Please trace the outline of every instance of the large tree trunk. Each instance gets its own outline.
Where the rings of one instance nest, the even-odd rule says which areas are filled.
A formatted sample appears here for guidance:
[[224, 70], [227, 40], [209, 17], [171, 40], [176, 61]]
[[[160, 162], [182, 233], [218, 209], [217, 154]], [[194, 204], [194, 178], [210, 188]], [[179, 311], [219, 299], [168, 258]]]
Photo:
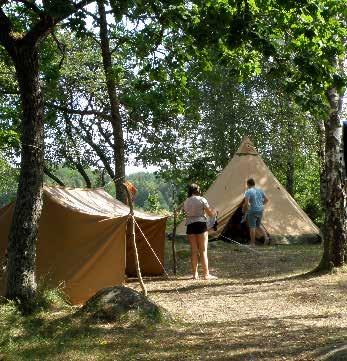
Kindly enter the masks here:
[[326, 203], [325, 224], [323, 237], [324, 239], [324, 247], [323, 256], [317, 270], [327, 271], [334, 267], [341, 267], [346, 261], [346, 196], [344, 188], [344, 167], [342, 143], [342, 128], [340, 118], [342, 107], [343, 96], [338, 94], [337, 88], [331, 88], [328, 93], [328, 98], [330, 106], [330, 113], [329, 118], [325, 123], [325, 154], [326, 160], [325, 164], [326, 176]]
[[122, 185], [125, 175], [125, 170], [124, 141], [121, 117], [119, 107], [119, 103], [116, 91], [116, 82], [112, 67], [112, 60], [108, 35], [106, 14], [104, 0], [97, 0], [99, 15], [100, 35], [103, 63], [106, 80], [107, 90], [109, 98], [111, 111], [114, 146], [113, 149], [114, 153], [115, 169], [116, 198], [126, 203], [126, 195]]
[[24, 312], [30, 312], [36, 289], [35, 273], [36, 263], [36, 241], [38, 230], [38, 223], [40, 218], [42, 206], [43, 163], [44, 141], [43, 110], [42, 98], [39, 81], [38, 53], [36, 48], [19, 47], [14, 59], [20, 92], [23, 114], [21, 129], [21, 144], [22, 148], [21, 155], [21, 169], [17, 195], [12, 224], [10, 231], [8, 243], [8, 272], [6, 297], [15, 300], [19, 300]]

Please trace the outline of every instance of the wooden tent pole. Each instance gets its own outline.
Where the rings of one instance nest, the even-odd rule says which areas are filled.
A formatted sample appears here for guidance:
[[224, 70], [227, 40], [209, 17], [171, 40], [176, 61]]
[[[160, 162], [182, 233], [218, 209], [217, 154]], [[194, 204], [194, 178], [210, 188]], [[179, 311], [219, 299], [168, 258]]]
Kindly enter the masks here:
[[177, 219], [177, 209], [175, 206], [174, 211], [173, 225], [172, 242], [172, 247], [173, 265], [173, 272], [175, 276], [177, 273], [177, 269], [176, 250], [176, 237]]
[[172, 194], [173, 214], [173, 223], [172, 242], [172, 247], [173, 267], [173, 274], [176, 275], [177, 273], [177, 267], [176, 248], [176, 239], [177, 219], [177, 215], [176, 196], [176, 188], [174, 184], [172, 184]]
[[142, 289], [144, 296], [147, 296], [147, 290], [142, 278], [139, 262], [138, 253], [136, 244], [135, 229], [135, 224], [134, 215], [133, 202], [129, 190], [123, 182], [123, 186], [125, 187], [126, 193], [127, 194], [128, 204], [130, 209], [131, 221], [130, 219], [131, 225], [131, 237], [134, 250], [136, 269], [137, 277], [138, 277], [140, 285]]

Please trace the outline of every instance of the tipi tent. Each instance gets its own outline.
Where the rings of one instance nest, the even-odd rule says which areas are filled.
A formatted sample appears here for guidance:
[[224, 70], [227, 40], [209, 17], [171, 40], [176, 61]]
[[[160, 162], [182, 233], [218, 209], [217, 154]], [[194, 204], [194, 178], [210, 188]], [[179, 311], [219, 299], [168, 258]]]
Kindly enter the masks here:
[[[43, 194], [43, 207], [37, 243], [37, 260], [36, 273], [38, 278], [43, 277], [49, 285], [55, 287], [62, 284], [65, 292], [73, 304], [83, 303], [101, 288], [123, 283], [126, 275], [136, 275], [134, 256], [132, 247], [127, 234], [127, 226], [129, 218], [129, 207], [114, 199], [102, 189], [73, 189], [45, 186]], [[166, 218], [135, 211], [135, 219], [159, 259], [163, 264]], [[140, 267], [143, 275], [161, 275], [164, 271], [137, 227], [136, 228], [136, 241], [139, 254]], [[0, 210], [0, 264], [4, 261], [14, 205], [13, 203]], [[4, 276], [1, 283], [1, 295], [5, 290]]]
[[[242, 202], [246, 185], [247, 178], [254, 178], [256, 185], [262, 188], [265, 192], [270, 201], [266, 206], [263, 221], [263, 225], [271, 237], [272, 240], [277, 243], [289, 243], [303, 241], [317, 241], [319, 238], [319, 230], [315, 225], [270, 171], [256, 150], [249, 138], [245, 137], [236, 153], [225, 168], [204, 195], [211, 206], [217, 208], [219, 212], [218, 220], [219, 224], [217, 231], [210, 231], [210, 236], [216, 238], [222, 234], [232, 217], [239, 208]], [[182, 235], [185, 234], [185, 226], [183, 221], [179, 226], [177, 233]]]

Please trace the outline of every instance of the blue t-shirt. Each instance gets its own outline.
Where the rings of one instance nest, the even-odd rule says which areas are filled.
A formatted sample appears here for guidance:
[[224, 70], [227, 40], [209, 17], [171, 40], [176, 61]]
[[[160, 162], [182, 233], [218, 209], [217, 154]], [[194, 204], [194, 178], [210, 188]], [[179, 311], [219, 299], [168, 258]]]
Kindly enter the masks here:
[[244, 196], [249, 199], [250, 207], [249, 211], [252, 212], [256, 212], [263, 211], [264, 207], [264, 202], [265, 196], [264, 192], [260, 189], [252, 187], [245, 192]]

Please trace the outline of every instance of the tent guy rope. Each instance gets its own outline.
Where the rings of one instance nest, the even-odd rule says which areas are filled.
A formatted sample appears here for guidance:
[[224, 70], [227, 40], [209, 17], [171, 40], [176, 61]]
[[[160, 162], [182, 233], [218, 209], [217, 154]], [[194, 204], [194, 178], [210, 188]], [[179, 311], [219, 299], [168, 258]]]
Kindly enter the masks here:
[[[142, 236], [145, 240], [150, 249], [159, 263], [163, 270], [165, 275], [168, 279], [168, 280], [172, 280], [156, 253], [147, 239], [138, 223], [136, 221], [134, 215], [131, 215], [135, 224], [139, 230]], [[178, 296], [180, 300], [182, 308], [191, 316], [194, 317], [194, 316], [191, 311], [189, 306], [184, 300], [182, 296], [176, 287], [174, 285], [174, 289]], [[198, 327], [200, 332], [204, 334], [204, 332], [202, 328], [198, 322]]]

